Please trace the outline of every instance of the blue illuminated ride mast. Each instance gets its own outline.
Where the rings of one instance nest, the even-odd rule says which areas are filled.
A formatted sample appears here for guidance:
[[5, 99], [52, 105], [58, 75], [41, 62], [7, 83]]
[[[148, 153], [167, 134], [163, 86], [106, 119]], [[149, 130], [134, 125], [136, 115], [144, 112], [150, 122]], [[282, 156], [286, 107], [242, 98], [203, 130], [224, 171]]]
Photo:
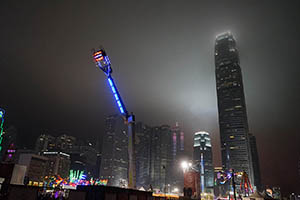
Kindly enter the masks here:
[[136, 182], [135, 161], [135, 117], [133, 113], [129, 114], [124, 104], [115, 84], [111, 74], [112, 74], [112, 70], [111, 65], [109, 58], [103, 48], [96, 51], [94, 49], [93, 54], [93, 56], [95, 63], [104, 73], [107, 77], [108, 82], [121, 114], [124, 118], [125, 122], [128, 126], [128, 169], [128, 187], [131, 188], [136, 188]]
[[128, 118], [128, 113], [124, 104], [118, 91], [113, 79], [111, 75], [112, 71], [111, 65], [110, 61], [108, 57], [103, 49], [97, 51], [93, 53], [94, 60], [97, 66], [104, 72], [107, 77], [108, 81], [119, 109], [121, 113], [124, 117]]

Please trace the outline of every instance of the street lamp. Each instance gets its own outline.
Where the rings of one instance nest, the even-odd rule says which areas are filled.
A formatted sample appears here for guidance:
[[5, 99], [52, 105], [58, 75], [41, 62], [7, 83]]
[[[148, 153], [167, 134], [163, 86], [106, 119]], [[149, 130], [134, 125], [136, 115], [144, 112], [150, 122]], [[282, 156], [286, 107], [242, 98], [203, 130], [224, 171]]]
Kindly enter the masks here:
[[181, 164], [181, 166], [184, 171], [188, 169], [188, 163], [185, 161], [184, 160]]
[[184, 172], [188, 171], [192, 166], [192, 163], [191, 162], [183, 161], [182, 160], [181, 166]]

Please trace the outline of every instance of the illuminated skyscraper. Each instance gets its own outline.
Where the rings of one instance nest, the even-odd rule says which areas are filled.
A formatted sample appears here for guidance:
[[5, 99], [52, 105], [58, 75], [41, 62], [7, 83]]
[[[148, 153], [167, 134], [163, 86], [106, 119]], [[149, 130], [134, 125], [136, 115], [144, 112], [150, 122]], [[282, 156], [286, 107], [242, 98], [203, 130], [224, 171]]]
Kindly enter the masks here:
[[218, 105], [219, 119], [219, 124], [221, 141], [222, 164], [224, 169], [233, 169], [237, 172], [246, 171], [248, 174], [253, 185], [253, 170], [250, 146], [248, 124], [242, 76], [240, 65], [239, 56], [236, 46], [236, 42], [232, 34], [227, 32], [217, 36], [215, 46], [215, 68]]
[[194, 148], [193, 157], [194, 165], [197, 166], [197, 170], [199, 171], [200, 175], [200, 188], [202, 193], [207, 192], [212, 193], [213, 191], [214, 170], [213, 166], [212, 153], [211, 139], [210, 138], [209, 133], [202, 131], [200, 132], [196, 132], [194, 136]]

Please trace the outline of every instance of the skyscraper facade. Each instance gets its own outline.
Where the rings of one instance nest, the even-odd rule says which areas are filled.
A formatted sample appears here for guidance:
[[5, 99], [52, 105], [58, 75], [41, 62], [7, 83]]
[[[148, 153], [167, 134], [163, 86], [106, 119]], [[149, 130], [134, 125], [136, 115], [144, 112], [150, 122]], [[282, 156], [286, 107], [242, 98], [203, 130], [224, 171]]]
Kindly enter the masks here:
[[260, 173], [259, 158], [257, 149], [256, 138], [253, 134], [249, 134], [250, 143], [252, 159], [253, 167], [254, 185], [256, 186], [257, 190], [261, 191], [262, 190], [261, 179]]
[[101, 164], [100, 171], [100, 179], [108, 179], [108, 185], [113, 186], [119, 186], [124, 187], [128, 184], [127, 180], [128, 174], [128, 141], [127, 128], [123, 120], [122, 116], [118, 115], [112, 115], [106, 118], [105, 127], [105, 131], [103, 139]]
[[193, 149], [194, 147], [193, 156], [193, 160], [194, 164], [199, 172], [200, 176], [200, 188], [201, 192], [212, 193], [213, 191], [214, 170], [213, 166], [212, 153], [211, 139], [210, 138], [209, 133], [202, 131], [200, 132], [196, 132], [194, 135], [194, 142]]
[[180, 126], [178, 122], [177, 122], [174, 124], [176, 125], [171, 128], [172, 134], [172, 165], [171, 170], [170, 168], [172, 174], [170, 179], [171, 184], [170, 185], [174, 188], [183, 188], [183, 172], [180, 166], [181, 166], [181, 161], [185, 159], [184, 146], [184, 133], [181, 126]]
[[215, 44], [215, 64], [216, 84], [218, 105], [219, 123], [221, 142], [222, 164], [224, 169], [233, 169], [237, 172], [241, 172], [245, 171], [249, 176], [252, 184], [253, 184], [253, 172], [252, 159], [250, 147], [248, 124], [245, 99], [243, 85], [242, 74], [240, 66], [239, 55], [236, 46], [236, 42], [232, 34], [227, 32], [217, 36]]
[[150, 183], [154, 189], [161, 190], [159, 191], [165, 192], [169, 189], [167, 184], [170, 184], [171, 178], [172, 156], [172, 148], [171, 137], [172, 133], [169, 125], [161, 125], [163, 126], [153, 127], [151, 132], [151, 136], [150, 159]]
[[136, 175], [138, 188], [150, 189], [150, 184], [154, 190], [164, 192], [169, 192], [176, 188], [183, 188], [183, 173], [179, 163], [184, 151], [184, 134], [177, 122], [174, 128], [168, 125], [164, 125], [153, 127], [147, 126], [140, 122], [136, 123]]
[[150, 157], [151, 137], [151, 127], [149, 127], [145, 125], [141, 122], [137, 122], [136, 125], [136, 137], [135, 141], [136, 147], [135, 145], [136, 155], [136, 184], [138, 189], [142, 187], [147, 190], [150, 184], [150, 175], [149, 177], [150, 171]]

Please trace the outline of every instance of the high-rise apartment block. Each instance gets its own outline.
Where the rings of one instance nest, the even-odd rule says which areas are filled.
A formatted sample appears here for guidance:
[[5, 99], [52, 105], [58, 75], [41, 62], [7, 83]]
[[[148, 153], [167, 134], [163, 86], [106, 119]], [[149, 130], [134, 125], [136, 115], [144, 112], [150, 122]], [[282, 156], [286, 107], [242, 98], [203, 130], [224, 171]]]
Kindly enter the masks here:
[[241, 172], [245, 171], [249, 176], [252, 184], [254, 178], [249, 133], [247, 116], [243, 82], [238, 51], [236, 47], [236, 42], [232, 34], [227, 32], [217, 36], [215, 44], [215, 65], [216, 83], [218, 104], [219, 122], [221, 141], [222, 164], [225, 170], [233, 169], [237, 172]]
[[102, 153], [101, 165], [100, 170], [100, 179], [108, 179], [108, 185], [113, 186], [119, 186], [123, 187], [127, 186], [128, 182], [128, 142], [127, 127], [124, 123], [122, 116], [118, 115], [112, 115], [106, 118], [105, 127], [105, 133], [103, 138]]
[[137, 188], [140, 189], [141, 187], [145, 189], [149, 188], [150, 182], [150, 175], [149, 177], [150, 171], [150, 167], [151, 159], [150, 161], [151, 133], [151, 128], [145, 125], [141, 122], [137, 122], [136, 125], [136, 136], [135, 140], [136, 160], [136, 180]]
[[161, 125], [163, 126], [154, 127], [153, 126], [151, 135], [150, 164], [150, 183], [154, 189], [161, 190], [159, 191], [165, 192], [169, 190], [168, 185], [171, 181], [172, 154], [172, 149], [171, 136], [172, 134], [170, 126], [166, 125]]
[[202, 193], [213, 193], [214, 179], [214, 172], [212, 156], [212, 149], [211, 140], [209, 134], [209, 133], [202, 131], [200, 132], [196, 132], [194, 135], [194, 143], [193, 147], [194, 149], [193, 154], [193, 158], [194, 164], [199, 172], [200, 176], [200, 189]]

